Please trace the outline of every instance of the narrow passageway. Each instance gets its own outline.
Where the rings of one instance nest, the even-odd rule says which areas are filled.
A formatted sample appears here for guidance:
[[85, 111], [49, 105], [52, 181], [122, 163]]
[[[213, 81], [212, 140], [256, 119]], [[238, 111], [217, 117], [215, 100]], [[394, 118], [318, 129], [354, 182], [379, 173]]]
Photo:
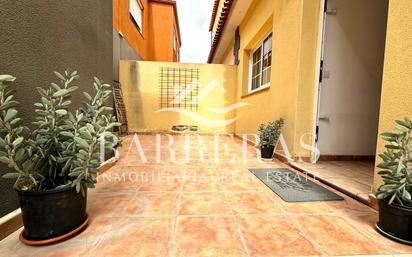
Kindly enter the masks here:
[[[340, 193], [345, 201], [286, 203], [249, 172], [247, 168], [276, 168], [289, 166], [278, 161], [266, 162], [258, 160], [255, 148], [229, 136], [220, 136], [218, 146], [216, 136], [201, 136], [204, 146], [199, 146], [199, 136], [191, 135], [190, 154], [185, 153], [185, 135], [161, 136], [160, 144], [156, 142], [156, 135], [130, 135], [123, 138], [123, 145], [119, 151], [120, 156], [116, 165], [101, 175], [96, 189], [88, 191], [88, 213], [91, 220], [88, 229], [73, 238], [58, 244], [44, 247], [29, 247], [18, 242], [18, 231], [0, 242], [1, 256], [301, 256], [412, 253], [411, 247], [398, 244], [380, 236], [373, 228], [378, 216], [374, 210]], [[199, 153], [204, 153], [205, 161], [201, 158]], [[156, 153], [160, 146], [161, 156]], [[241, 161], [246, 154], [247, 161]], [[171, 161], [173, 153], [176, 161]]]

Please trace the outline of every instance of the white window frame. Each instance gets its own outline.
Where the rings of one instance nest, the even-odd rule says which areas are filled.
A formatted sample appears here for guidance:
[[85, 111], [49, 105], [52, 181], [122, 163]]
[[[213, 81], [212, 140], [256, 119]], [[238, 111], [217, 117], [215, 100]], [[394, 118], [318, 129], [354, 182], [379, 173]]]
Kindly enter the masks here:
[[143, 33], [143, 6], [140, 0], [129, 0], [129, 12], [131, 16], [131, 17], [137, 25], [139, 33]]
[[[271, 83], [271, 77], [269, 82], [262, 85], [262, 84], [260, 86], [254, 89], [252, 89], [253, 79], [253, 55], [260, 47], [261, 49], [261, 53], [260, 60], [261, 60], [259, 69], [260, 71], [260, 77], [261, 84], [263, 80], [263, 72], [262, 68], [263, 64], [263, 45], [266, 39], [268, 39], [270, 35], [272, 38], [272, 50], [271, 48], [272, 54], [272, 58], [273, 56], [273, 35], [272, 31], [269, 31], [255, 46], [251, 51], [250, 53], [249, 68], [249, 77], [248, 90], [248, 94], [256, 92], [267, 88], [270, 87]], [[271, 66], [269, 67], [272, 67], [272, 59], [271, 62]]]

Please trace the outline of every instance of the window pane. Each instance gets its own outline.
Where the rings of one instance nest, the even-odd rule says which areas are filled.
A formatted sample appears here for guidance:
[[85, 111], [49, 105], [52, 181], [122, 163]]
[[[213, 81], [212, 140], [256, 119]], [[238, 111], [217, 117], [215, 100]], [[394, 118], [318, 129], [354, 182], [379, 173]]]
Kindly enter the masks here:
[[261, 81], [262, 79], [262, 85], [264, 85], [268, 83], [270, 83], [271, 74], [272, 50], [272, 34], [271, 34], [264, 40], [263, 45], [263, 59], [262, 76]]
[[253, 64], [252, 77], [256, 76], [256, 75], [258, 72], [258, 65], [255, 64], [254, 66]]
[[253, 63], [256, 63], [261, 57], [261, 47], [258, 48], [258, 50], [257, 48], [253, 54]]
[[259, 60], [256, 64], [256, 74], [255, 75], [260, 73], [261, 71], [261, 60]]
[[259, 86], [260, 88], [261, 83], [260, 85], [261, 81], [260, 75], [259, 74], [256, 78], [256, 87], [254, 89], [258, 88]]
[[257, 89], [261, 86], [270, 82], [270, 73], [272, 45], [272, 35], [269, 35], [256, 49], [252, 54], [251, 81], [251, 90]]
[[263, 54], [265, 55], [271, 51], [272, 51], [272, 34], [270, 35], [264, 40], [263, 47]]
[[268, 68], [268, 55], [265, 55], [263, 58], [263, 63], [262, 70], [266, 68], [267, 66]]
[[262, 85], [265, 84], [266, 78], [266, 76], [267, 72], [265, 71], [263, 71], [262, 74]]
[[267, 67], [267, 57], [264, 56], [263, 59], [262, 65], [262, 69], [265, 69], [263, 68]]
[[260, 72], [260, 68], [261, 70], [260, 65], [261, 61], [259, 60], [258, 62], [253, 65], [252, 73], [252, 77], [253, 77], [259, 74]]
[[270, 82], [271, 69], [270, 67], [266, 69], [263, 72], [262, 85], [266, 84]]
[[138, 2], [137, 1], [139, 0], [129, 0], [129, 12], [137, 26], [140, 31], [142, 30], [142, 12], [143, 12], [142, 8]]
[[257, 61], [261, 59], [261, 47], [260, 47], [256, 50], [255, 55], [256, 53], [256, 59]]

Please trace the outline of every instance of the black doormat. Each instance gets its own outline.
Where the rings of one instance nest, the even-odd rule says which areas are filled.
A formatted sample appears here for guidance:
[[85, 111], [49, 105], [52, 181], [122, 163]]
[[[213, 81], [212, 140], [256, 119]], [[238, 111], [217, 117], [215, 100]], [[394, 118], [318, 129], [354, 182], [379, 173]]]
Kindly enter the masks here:
[[343, 198], [318, 184], [317, 184], [305, 177], [291, 170], [284, 168], [279, 168], [275, 169], [271, 168], [267, 169], [248, 169], [252, 173], [274, 192], [286, 202], [300, 202], [323, 201], [328, 201], [343, 200]]

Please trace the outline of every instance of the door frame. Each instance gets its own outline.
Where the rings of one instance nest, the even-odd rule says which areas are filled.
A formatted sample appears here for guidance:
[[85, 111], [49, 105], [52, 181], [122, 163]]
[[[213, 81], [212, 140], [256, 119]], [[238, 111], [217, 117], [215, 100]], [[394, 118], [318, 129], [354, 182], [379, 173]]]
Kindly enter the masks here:
[[[322, 70], [321, 65], [324, 58], [325, 37], [326, 29], [326, 19], [328, 12], [327, 4], [328, 0], [320, 0], [320, 7], [319, 22], [318, 26], [319, 29], [316, 55], [316, 59], [315, 82], [313, 114], [312, 121], [313, 126], [312, 129], [312, 135], [313, 135], [311, 144], [312, 148], [311, 153], [311, 163], [317, 163], [320, 153], [317, 147], [317, 143], [319, 135], [319, 131], [318, 127], [319, 123], [320, 101], [321, 94], [322, 80], [321, 78], [322, 74]], [[389, 2], [388, 3], [387, 16], [389, 20], [389, 5], [390, 0], [385, 0]], [[335, 10], [330, 10], [332, 14], [336, 12]], [[385, 45], [386, 47], [386, 40]]]
[[312, 144], [311, 157], [311, 162], [316, 163], [320, 155], [317, 148], [317, 143], [319, 135], [318, 127], [319, 123], [320, 100], [321, 88], [322, 81], [321, 80], [322, 73], [321, 72], [321, 65], [323, 61], [324, 43], [324, 39], [325, 33], [327, 4], [327, 0], [320, 0], [320, 8], [318, 30], [318, 38], [317, 42], [315, 78], [314, 84], [315, 86], [314, 95], [313, 99], [314, 99], [313, 111], [312, 120], [313, 127], [312, 128], [312, 139], [311, 146]]

